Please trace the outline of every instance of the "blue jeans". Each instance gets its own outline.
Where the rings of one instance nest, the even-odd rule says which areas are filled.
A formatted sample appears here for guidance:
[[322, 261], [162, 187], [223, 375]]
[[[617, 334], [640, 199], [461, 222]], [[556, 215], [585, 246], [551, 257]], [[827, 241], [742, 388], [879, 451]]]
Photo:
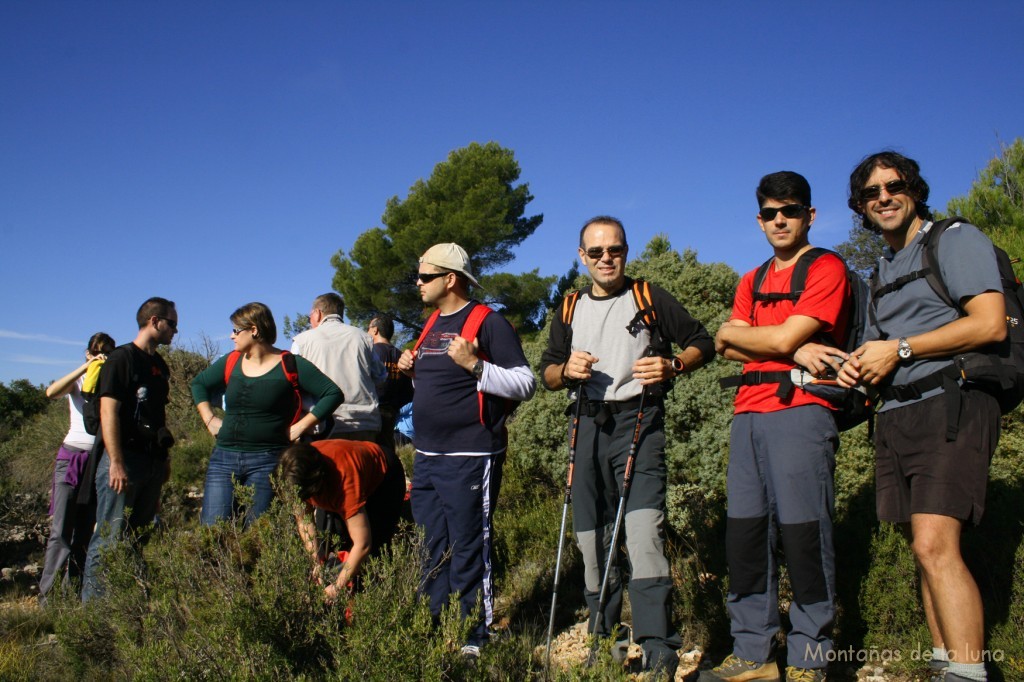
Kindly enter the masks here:
[[240, 452], [214, 447], [209, 462], [205, 483], [201, 519], [201, 524], [209, 526], [233, 516], [237, 510], [234, 489], [235, 484], [254, 487], [254, 493], [250, 507], [246, 511], [245, 524], [247, 525], [269, 508], [273, 495], [270, 479], [277, 466], [281, 449], [276, 449], [257, 452]]
[[[129, 483], [119, 495], [109, 485], [110, 458], [105, 450], [97, 466], [95, 477], [96, 499], [96, 531], [92, 537], [86, 556], [82, 595], [83, 603], [104, 593], [101, 562], [102, 557], [117, 540], [152, 523], [158, 511], [166, 464], [165, 460], [155, 458], [147, 454], [124, 452], [125, 464]], [[125, 513], [126, 508], [130, 513], [126, 519]]]

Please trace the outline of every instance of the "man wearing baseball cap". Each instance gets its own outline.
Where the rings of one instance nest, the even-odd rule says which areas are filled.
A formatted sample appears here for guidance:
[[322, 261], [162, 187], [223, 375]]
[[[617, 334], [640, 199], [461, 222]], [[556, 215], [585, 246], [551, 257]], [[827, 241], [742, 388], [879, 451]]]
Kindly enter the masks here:
[[[474, 619], [470, 634], [462, 653], [468, 658], [478, 658], [492, 622], [494, 600], [492, 574], [493, 536], [491, 522], [500, 484], [507, 441], [505, 422], [515, 404], [532, 397], [536, 383], [515, 330], [505, 318], [469, 297], [469, 285], [478, 286], [466, 251], [453, 242], [434, 245], [419, 259], [417, 286], [424, 304], [436, 308], [413, 349], [403, 352], [398, 368], [415, 379], [413, 410], [415, 458], [411, 502], [414, 519], [424, 530], [427, 553], [420, 590], [429, 597], [432, 614], [437, 618], [453, 593], [459, 596], [463, 617]], [[476, 613], [479, 598], [483, 614]]]

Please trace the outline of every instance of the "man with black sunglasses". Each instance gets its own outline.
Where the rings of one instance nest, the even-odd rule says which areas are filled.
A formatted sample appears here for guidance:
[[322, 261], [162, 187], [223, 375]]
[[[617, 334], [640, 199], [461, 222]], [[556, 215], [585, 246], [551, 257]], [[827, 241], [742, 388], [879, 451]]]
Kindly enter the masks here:
[[960, 554], [960, 534], [966, 521], [979, 522], [984, 508], [989, 463], [999, 439], [1000, 409], [996, 399], [973, 384], [955, 380], [930, 382], [953, 364], [953, 357], [1003, 340], [1007, 334], [1006, 311], [993, 243], [974, 226], [957, 222], [947, 227], [938, 243], [937, 260], [943, 282], [959, 310], [944, 302], [922, 274], [922, 253], [934, 224], [927, 203], [929, 189], [915, 161], [895, 152], [887, 151], [867, 156], [850, 174], [849, 205], [861, 218], [864, 228], [882, 235], [888, 247], [879, 261], [869, 340], [854, 351], [838, 376], [844, 385], [881, 385], [883, 401], [876, 422], [876, 508], [880, 520], [900, 524], [915, 556], [920, 573], [923, 606], [933, 642], [933, 680], [985, 680], [983, 609], [978, 589]]
[[851, 295], [844, 262], [830, 251], [818, 256], [808, 265], [803, 291], [792, 291], [797, 262], [810, 250], [809, 231], [815, 219], [809, 182], [797, 172], [782, 171], [763, 176], [756, 190], [759, 212], [756, 219], [774, 253], [766, 270], [758, 267], [744, 275], [737, 288], [731, 318], [718, 330], [715, 349], [727, 359], [744, 362], [731, 429], [728, 471], [726, 549], [731, 584], [727, 602], [734, 644], [733, 651], [721, 665], [703, 674], [702, 680], [780, 680], [774, 638], [781, 626], [778, 602], [777, 537], [781, 536], [793, 592], [787, 647], [786, 680], [822, 681], [832, 648], [831, 631], [834, 618], [835, 566], [833, 527], [835, 453], [840, 439], [829, 401], [780, 380], [800, 365], [818, 376], [838, 369], [846, 354], [832, 346], [845, 338], [850, 324]]
[[505, 422], [518, 402], [532, 398], [536, 382], [515, 330], [505, 318], [470, 297], [470, 285], [478, 287], [467, 252], [454, 242], [434, 245], [419, 259], [417, 282], [422, 302], [434, 310], [413, 350], [406, 350], [399, 359], [398, 368], [414, 379], [413, 412], [415, 458], [410, 502], [415, 522], [423, 528], [427, 554], [420, 591], [428, 597], [432, 615], [437, 619], [453, 594], [457, 596], [463, 617], [470, 620], [470, 634], [460, 653], [469, 661], [476, 660], [487, 642], [494, 615], [493, 548], [492, 517], [499, 492], [507, 442]]
[[[624, 511], [625, 543], [631, 567], [629, 588], [634, 638], [644, 651], [644, 668], [673, 679], [681, 640], [671, 623], [669, 600], [672, 582], [664, 547], [666, 476], [663, 395], [675, 377], [700, 367], [714, 357], [713, 341], [702, 324], [665, 290], [645, 283], [657, 322], [650, 325], [635, 294], [634, 280], [624, 275], [628, 246], [622, 222], [610, 216], [598, 216], [586, 222], [580, 232], [578, 253], [593, 282], [579, 292], [573, 292], [559, 308], [575, 311], [554, 319], [541, 364], [542, 379], [547, 389], [582, 391], [572, 492], [573, 523], [584, 564], [585, 596], [590, 612], [589, 631], [603, 638], [615, 634], [617, 642], [626, 639], [629, 630], [615, 627], [621, 616], [622, 588], [614, 558], [610, 569], [605, 568], [629, 452], [635, 451], [633, 476]], [[598, 619], [601, 582], [606, 570], [610, 570], [603, 615]], [[673, 356], [672, 342], [683, 350]]]
[[137, 311], [138, 332], [134, 341], [119, 347], [109, 354], [100, 374], [99, 384], [100, 406], [100, 436], [97, 440], [102, 449], [95, 471], [96, 511], [96, 531], [90, 542], [86, 557], [82, 591], [83, 603], [102, 595], [106, 588], [101, 559], [121, 537], [130, 537], [136, 542], [143, 538], [142, 532], [154, 519], [158, 510], [162, 486], [169, 476], [169, 450], [174, 440], [166, 427], [165, 409], [169, 394], [169, 368], [157, 351], [159, 345], [169, 345], [177, 331], [178, 317], [175, 304], [165, 298], [154, 297], [145, 301]]

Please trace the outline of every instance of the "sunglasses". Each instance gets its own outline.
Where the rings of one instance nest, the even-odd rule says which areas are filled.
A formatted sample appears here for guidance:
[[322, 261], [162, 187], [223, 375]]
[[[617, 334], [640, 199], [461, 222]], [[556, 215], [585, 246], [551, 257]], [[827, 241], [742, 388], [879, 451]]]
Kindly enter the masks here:
[[623, 255], [626, 251], [626, 246], [622, 245], [613, 245], [606, 248], [598, 247], [592, 247], [585, 249], [584, 253], [586, 254], [588, 258], [595, 260], [600, 260], [606, 252], [611, 258], [617, 258]]
[[453, 273], [447, 272], [442, 272], [440, 273], [417, 273], [416, 279], [424, 283], [429, 283], [440, 277], [442, 277]]
[[789, 204], [781, 207], [762, 207], [760, 210], [760, 216], [765, 221], [771, 221], [775, 219], [777, 215], [781, 212], [784, 217], [788, 219], [796, 218], [804, 214], [810, 208], [800, 204]]
[[164, 321], [171, 329], [177, 331], [178, 326], [176, 321], [169, 319], [165, 317], [158, 317], [157, 319]]
[[245, 328], [232, 328], [231, 333], [231, 335], [236, 336], [246, 331], [250, 331], [252, 327], [249, 327]]
[[[891, 196], [903, 194], [908, 190], [908, 183], [904, 180], [898, 179], [884, 183], [884, 190]], [[883, 185], [872, 185], [862, 189], [859, 194], [861, 201], [869, 201], [879, 199]]]

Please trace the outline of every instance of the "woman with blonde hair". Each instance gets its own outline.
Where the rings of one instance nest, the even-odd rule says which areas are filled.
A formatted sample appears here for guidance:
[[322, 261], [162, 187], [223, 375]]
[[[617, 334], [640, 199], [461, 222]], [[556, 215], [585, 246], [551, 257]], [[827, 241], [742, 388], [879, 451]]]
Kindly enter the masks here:
[[[234, 351], [217, 360], [191, 382], [192, 395], [204, 424], [216, 440], [207, 471], [200, 522], [207, 526], [231, 517], [238, 507], [234, 492], [234, 483], [254, 487], [254, 494], [246, 514], [247, 524], [268, 509], [273, 496], [270, 477], [277, 466], [281, 451], [334, 411], [343, 400], [341, 390], [309, 361], [274, 347], [277, 331], [271, 310], [263, 303], [253, 302], [238, 308], [231, 316]], [[209, 397], [217, 393], [225, 394], [224, 418], [214, 415]], [[302, 415], [299, 389], [316, 400], [310, 412]]]

